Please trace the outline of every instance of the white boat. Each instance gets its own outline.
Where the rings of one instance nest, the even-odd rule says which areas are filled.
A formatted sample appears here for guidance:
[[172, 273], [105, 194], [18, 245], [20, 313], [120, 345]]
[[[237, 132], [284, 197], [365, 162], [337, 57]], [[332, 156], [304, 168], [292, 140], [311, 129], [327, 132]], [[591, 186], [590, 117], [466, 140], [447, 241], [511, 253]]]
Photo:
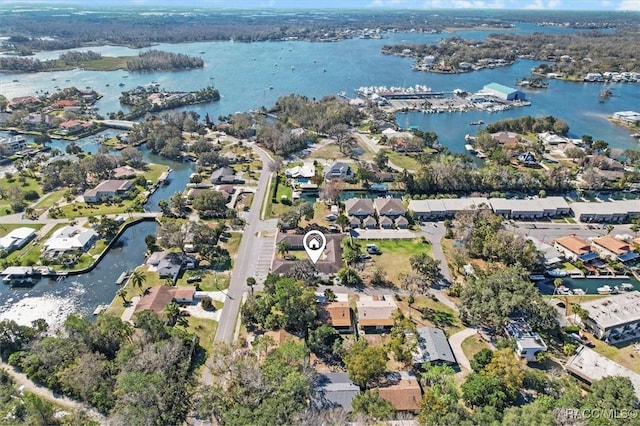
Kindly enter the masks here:
[[597, 289], [598, 294], [608, 294], [617, 293], [617, 291], [615, 289], [608, 285], [603, 285], [605, 286], [599, 287]]
[[560, 269], [552, 269], [554, 270], [550, 270], [546, 271], [547, 275], [551, 276], [552, 277], [564, 277], [568, 275], [569, 274], [565, 271]]
[[623, 283], [619, 286], [621, 290], [626, 291], [633, 291], [635, 288], [633, 284], [631, 283]]
[[635, 138], [640, 138], [640, 133], [635, 133], [630, 135], [632, 136], [630, 137]]
[[577, 289], [573, 289], [573, 294], [576, 295], [584, 295], [586, 294], [585, 290], [584, 290], [580, 288], [575, 288]]
[[570, 289], [563, 285], [562, 285], [557, 288], [557, 294], [562, 295], [570, 295], [574, 293], [570, 290]]

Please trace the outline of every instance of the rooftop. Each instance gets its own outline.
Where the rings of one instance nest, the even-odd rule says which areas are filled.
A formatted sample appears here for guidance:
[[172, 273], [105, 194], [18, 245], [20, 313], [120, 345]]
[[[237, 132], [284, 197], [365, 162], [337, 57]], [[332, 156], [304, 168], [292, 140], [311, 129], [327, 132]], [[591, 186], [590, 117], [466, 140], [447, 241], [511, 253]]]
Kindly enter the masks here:
[[633, 291], [615, 295], [604, 298], [581, 303], [581, 307], [588, 311], [590, 317], [599, 327], [606, 328], [613, 327], [630, 323], [640, 321], [640, 291]]
[[356, 302], [358, 319], [359, 326], [390, 326], [394, 324], [393, 313], [397, 310], [397, 306], [390, 294], [385, 296], [374, 297], [371, 299], [364, 299], [362, 298]]
[[592, 250], [590, 243], [582, 238], [572, 234], [568, 236], [557, 238], [554, 242], [560, 245], [573, 253], [579, 255], [591, 252]]
[[418, 329], [418, 344], [416, 351], [413, 355], [413, 359], [414, 363], [435, 362], [445, 362], [455, 364], [456, 360], [446, 337], [444, 333], [441, 329], [432, 327], [424, 327]]
[[314, 400], [316, 406], [321, 409], [341, 407], [348, 412], [352, 411], [352, 407], [351, 403], [354, 397], [360, 393], [360, 388], [350, 380], [347, 373], [341, 372], [332, 372], [318, 375], [316, 383], [317, 389]]
[[610, 235], [606, 235], [601, 237], [595, 238], [591, 241], [595, 244], [617, 255], [620, 255], [630, 251], [630, 246], [625, 242], [617, 239]]
[[565, 369], [591, 383], [594, 381], [613, 376], [619, 376], [626, 377], [630, 379], [635, 389], [636, 396], [640, 399], [640, 375], [613, 361], [587, 347], [583, 346], [578, 349], [576, 354], [565, 364]]
[[327, 322], [331, 325], [335, 327], [347, 327], [351, 326], [351, 310], [348, 302], [332, 302], [323, 306], [322, 310], [326, 317]]
[[515, 339], [518, 345], [523, 348], [529, 349], [538, 348], [542, 348], [546, 350], [547, 346], [539, 335], [533, 331], [525, 320], [521, 318], [509, 321], [505, 327], [505, 331], [510, 337]]
[[483, 89], [487, 89], [495, 91], [506, 94], [509, 94], [514, 92], [518, 90], [515, 89], [498, 83], [491, 83], [486, 85], [485, 85]]
[[395, 372], [385, 376], [385, 381], [388, 385], [379, 387], [379, 396], [384, 399], [390, 402], [397, 411], [417, 411], [422, 400], [422, 394], [420, 386], [416, 377], [408, 372]]

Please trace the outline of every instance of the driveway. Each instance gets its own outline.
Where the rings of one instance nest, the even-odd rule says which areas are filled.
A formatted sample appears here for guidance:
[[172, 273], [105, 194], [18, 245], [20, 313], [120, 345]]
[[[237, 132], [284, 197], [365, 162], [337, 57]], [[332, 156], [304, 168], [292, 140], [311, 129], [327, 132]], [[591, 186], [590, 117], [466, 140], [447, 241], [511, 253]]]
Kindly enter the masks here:
[[477, 335], [477, 330], [469, 328], [467, 328], [449, 337], [449, 343], [459, 366], [469, 371], [472, 370], [468, 359], [464, 353], [461, 346], [463, 341], [467, 338], [471, 336]]

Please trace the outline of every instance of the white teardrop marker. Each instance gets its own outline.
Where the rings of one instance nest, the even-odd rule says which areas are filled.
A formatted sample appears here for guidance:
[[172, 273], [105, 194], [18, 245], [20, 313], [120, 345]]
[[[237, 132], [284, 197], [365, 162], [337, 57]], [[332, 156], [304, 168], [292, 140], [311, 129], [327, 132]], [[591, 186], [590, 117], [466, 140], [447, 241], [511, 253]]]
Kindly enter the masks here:
[[308, 232], [304, 236], [303, 241], [303, 245], [305, 250], [313, 264], [316, 264], [322, 255], [326, 246], [326, 236], [319, 231], [313, 230]]

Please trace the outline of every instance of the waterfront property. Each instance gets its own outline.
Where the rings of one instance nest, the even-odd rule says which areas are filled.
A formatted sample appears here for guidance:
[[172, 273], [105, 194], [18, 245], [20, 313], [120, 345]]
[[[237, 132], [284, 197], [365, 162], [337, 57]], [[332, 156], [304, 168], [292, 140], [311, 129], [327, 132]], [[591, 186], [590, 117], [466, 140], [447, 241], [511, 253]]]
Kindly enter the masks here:
[[618, 112], [614, 112], [612, 116], [613, 119], [618, 120], [627, 124], [632, 125], [637, 125], [640, 120], [640, 113], [635, 111], [620, 111]]
[[363, 296], [356, 302], [358, 326], [362, 333], [373, 333], [388, 332], [394, 324], [393, 314], [398, 308], [391, 295], [383, 295], [379, 296], [375, 295], [373, 296]]
[[86, 252], [98, 238], [98, 234], [93, 229], [89, 229], [77, 226], [70, 225], [60, 229], [45, 242], [42, 251], [42, 257], [52, 260], [64, 255]]
[[[133, 311], [133, 315], [146, 310], [151, 310], [162, 316], [165, 309], [170, 303], [174, 301], [178, 303], [186, 303], [190, 304], [194, 302], [196, 290], [194, 286], [179, 287], [171, 286], [153, 286], [145, 292], [145, 293], [137, 302]], [[133, 320], [133, 318], [128, 318], [125, 320]]]
[[13, 230], [8, 234], [0, 239], [0, 250], [4, 250], [7, 254], [12, 252], [12, 251], [21, 249], [23, 247], [30, 241], [34, 238], [36, 232], [35, 229], [27, 227], [21, 227]]
[[92, 189], [85, 191], [83, 198], [85, 203], [96, 203], [114, 199], [115, 198], [129, 198], [129, 192], [134, 185], [134, 182], [130, 180], [105, 180]]
[[374, 216], [375, 210], [373, 201], [368, 198], [350, 198], [344, 202], [346, 215], [350, 218], [351, 227], [355, 228], [358, 227], [369, 227], [373, 228], [377, 225]]
[[615, 222], [620, 223], [634, 217], [640, 216], [640, 202], [637, 200], [618, 200], [607, 202], [576, 202], [571, 204], [571, 208], [574, 213], [574, 217], [578, 220], [584, 222]]
[[607, 235], [600, 237], [592, 239], [593, 246], [600, 254], [601, 257], [613, 261], [628, 262], [636, 259], [640, 256], [632, 250], [632, 248], [629, 244], [610, 235]]
[[496, 83], [491, 83], [484, 86], [480, 93], [483, 94], [498, 98], [498, 99], [511, 101], [520, 100], [526, 100], [526, 95], [522, 91], [512, 88]]
[[418, 220], [424, 221], [433, 219], [452, 218], [457, 212], [478, 209], [486, 209], [490, 208], [487, 198], [481, 197], [468, 197], [470, 198], [444, 199], [414, 200], [409, 201], [408, 209], [414, 216]]
[[545, 197], [547, 198], [517, 199], [493, 198], [488, 201], [495, 213], [509, 218], [518, 219], [533, 219], [548, 218], [566, 215], [570, 213], [570, 208], [564, 197]]
[[232, 184], [235, 182], [236, 178], [234, 169], [227, 166], [225, 166], [215, 170], [211, 175], [210, 179], [212, 183], [217, 184], [225, 183]]
[[581, 237], [580, 237], [573, 234], [568, 236], [558, 238], [553, 241], [554, 248], [563, 253], [566, 258], [575, 261], [588, 262], [597, 258], [598, 258], [598, 254], [594, 250], [590, 243]]
[[563, 261], [564, 256], [561, 252], [551, 245], [543, 242], [534, 237], [528, 236], [527, 239], [533, 242], [537, 250], [541, 252], [544, 257], [545, 261], [545, 267], [549, 268], [555, 266], [559, 264]]
[[640, 291], [632, 291], [582, 303], [579, 305], [587, 312], [588, 318], [581, 320], [586, 328], [593, 332], [594, 336], [609, 343], [617, 343], [633, 339], [640, 337]]
[[27, 145], [27, 140], [26, 136], [22, 135], [18, 135], [10, 137], [4, 138], [0, 138], [0, 156], [4, 156], [7, 157], [12, 155], [25, 149]]
[[147, 260], [146, 264], [151, 266], [161, 279], [170, 279], [175, 282], [180, 273], [185, 269], [193, 269], [196, 265], [196, 259], [183, 253], [164, 251], [152, 253]]
[[334, 180], [352, 180], [354, 176], [353, 170], [348, 164], [341, 162], [336, 162], [330, 167], [325, 176], [327, 181]]
[[405, 229], [408, 225], [408, 220], [404, 217], [406, 210], [401, 200], [396, 198], [383, 198], [379, 197], [374, 200], [374, 206], [379, 218], [380, 226], [382, 228], [391, 228], [395, 226], [400, 229]]
[[316, 408], [322, 410], [337, 408], [341, 408], [347, 412], [353, 411], [352, 405], [352, 401], [360, 392], [359, 388], [349, 377], [347, 373], [343, 372], [330, 372], [317, 375], [315, 383], [316, 392], [314, 394], [313, 403]]
[[525, 359], [527, 362], [536, 361], [536, 354], [547, 350], [547, 346], [538, 333], [533, 332], [528, 323], [523, 318], [520, 318], [509, 321], [505, 327], [505, 331], [509, 338], [515, 339], [516, 347], [515, 351], [518, 356]]
[[617, 376], [626, 377], [630, 379], [635, 390], [636, 397], [640, 400], [640, 375], [585, 346], [581, 346], [576, 353], [564, 366], [567, 372], [588, 384], [606, 377]]
[[423, 327], [417, 329], [417, 344], [415, 349], [412, 354], [413, 363], [418, 369], [423, 363], [428, 362], [432, 364], [443, 364], [456, 365], [456, 360], [448, 341], [442, 329], [431, 327]]

